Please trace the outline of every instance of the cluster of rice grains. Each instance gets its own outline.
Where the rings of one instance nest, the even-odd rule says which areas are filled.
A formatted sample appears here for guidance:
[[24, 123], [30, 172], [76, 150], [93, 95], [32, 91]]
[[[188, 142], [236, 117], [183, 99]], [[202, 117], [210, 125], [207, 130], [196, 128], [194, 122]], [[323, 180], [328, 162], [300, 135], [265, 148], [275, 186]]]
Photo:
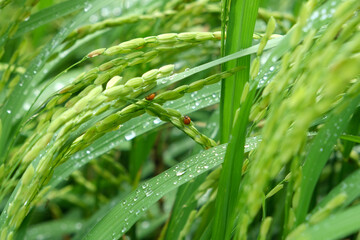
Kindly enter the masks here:
[[[311, 124], [321, 116], [335, 108], [343, 99], [343, 95], [350, 95], [360, 90], [358, 78], [360, 71], [359, 67], [360, 61], [359, 49], [360, 37], [359, 30], [360, 16], [356, 12], [360, 5], [359, 1], [347, 1], [339, 5], [334, 12], [330, 22], [325, 29], [317, 29], [308, 25], [307, 19], [311, 19], [313, 9], [316, 1], [310, 1], [302, 9], [297, 23], [291, 37], [290, 48], [281, 58], [281, 67], [270, 83], [264, 88], [260, 101], [252, 109], [258, 113], [252, 113], [253, 119], [260, 121], [266, 115], [261, 132], [262, 136], [262, 141], [256, 151], [250, 155], [250, 166], [242, 184], [240, 200], [238, 205], [239, 213], [239, 224], [237, 233], [240, 239], [246, 239], [246, 230], [262, 204], [263, 193], [270, 180], [275, 178], [286, 164], [291, 160], [293, 165], [291, 177], [294, 182], [294, 192], [290, 214], [287, 225], [288, 231], [292, 229], [296, 220], [293, 212], [298, 206], [301, 176], [300, 159], [304, 150], [304, 146], [307, 140], [307, 131]], [[300, 37], [306, 33], [305, 38]], [[316, 37], [318, 33], [320, 37]]]
[[[238, 69], [213, 75], [204, 79], [199, 80], [189, 85], [184, 85], [172, 90], [165, 91], [152, 98], [137, 100], [138, 96], [156, 87], [158, 79], [170, 76], [173, 72], [175, 65], [168, 65], [148, 71], [140, 77], [128, 79], [119, 76], [126, 68], [152, 60], [162, 51], [176, 47], [197, 44], [209, 40], [215, 40], [220, 39], [220, 32], [189, 32], [176, 34], [164, 34], [152, 37], [134, 39], [106, 49], [98, 49], [88, 54], [86, 58], [91, 58], [101, 55], [122, 55], [78, 76], [73, 82], [62, 89], [46, 103], [41, 111], [32, 119], [35, 130], [33, 135], [29, 137], [23, 145], [13, 153], [9, 162], [12, 168], [6, 170], [5, 176], [10, 176], [12, 171], [16, 173], [5, 182], [12, 183], [6, 186], [2, 196], [11, 190], [19, 177], [23, 173], [20, 187], [12, 197], [11, 202], [5, 210], [6, 218], [2, 234], [9, 235], [18, 228], [29, 211], [50, 189], [50, 187], [42, 188], [50, 180], [54, 168], [68, 159], [70, 155], [86, 147], [107, 132], [118, 129], [125, 122], [146, 112], [151, 115], [159, 117], [163, 121], [169, 122], [184, 132], [205, 148], [217, 145], [214, 141], [198, 131], [188, 118], [184, 117], [181, 113], [175, 110], [162, 107], [165, 102], [180, 98], [186, 93], [197, 91], [207, 85], [219, 82], [222, 78], [233, 74]], [[82, 125], [94, 118], [98, 119], [91, 127], [78, 130]], [[146, 52], [137, 50], [145, 47], [153, 49]], [[80, 137], [71, 134], [79, 130]]]
[[181, 2], [182, 6], [178, 6], [178, 10], [174, 10], [174, 6], [169, 2], [164, 11], [160, 13], [158, 10], [153, 13], [147, 14], [138, 14], [113, 18], [109, 18], [99, 22], [92, 24], [82, 26], [69, 34], [65, 41], [72, 41], [83, 38], [88, 35], [97, 31], [103, 30], [109, 28], [121, 26], [126, 24], [137, 23], [141, 21], [152, 21], [155, 19], [164, 19], [168, 20], [167, 25], [172, 26], [169, 28], [173, 29], [179, 22], [181, 19], [181, 27], [179, 30], [184, 28], [184, 25], [191, 25], [190, 21], [193, 17], [201, 14], [214, 12], [216, 13], [220, 13], [220, 5], [216, 3], [212, 3], [207, 1], [194, 1], [196, 2], [182, 3]]

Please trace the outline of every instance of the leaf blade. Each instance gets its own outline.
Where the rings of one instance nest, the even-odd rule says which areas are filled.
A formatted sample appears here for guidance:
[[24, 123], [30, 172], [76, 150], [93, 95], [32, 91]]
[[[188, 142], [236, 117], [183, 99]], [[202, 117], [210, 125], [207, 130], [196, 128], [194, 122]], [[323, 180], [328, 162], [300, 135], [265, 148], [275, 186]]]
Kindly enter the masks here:
[[[166, 193], [178, 187], [204, 172], [208, 171], [222, 163], [226, 148], [226, 144], [224, 144], [219, 146], [209, 149], [191, 157], [176, 165], [164, 172], [146, 182], [128, 195], [124, 201], [118, 204], [92, 229], [84, 237], [85, 240], [105, 238], [118, 238], [128, 230], [141, 216], [144, 211], [162, 197]], [[259, 140], [255, 138], [248, 139], [249, 146], [245, 151], [249, 151], [256, 147]]]

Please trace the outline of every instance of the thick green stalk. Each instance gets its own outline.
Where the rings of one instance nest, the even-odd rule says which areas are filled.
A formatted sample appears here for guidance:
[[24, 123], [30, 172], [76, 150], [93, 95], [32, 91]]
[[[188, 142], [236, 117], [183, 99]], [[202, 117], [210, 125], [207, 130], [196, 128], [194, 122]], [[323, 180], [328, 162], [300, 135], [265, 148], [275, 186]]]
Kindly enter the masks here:
[[[226, 35], [227, 37], [225, 48], [225, 56], [251, 46], [255, 23], [259, 4], [259, 0], [250, 2], [242, 0], [232, 1], [231, 4], [229, 16], [229, 22]], [[244, 70], [239, 72], [234, 76], [222, 81], [221, 101], [220, 110], [221, 114], [220, 118], [221, 132], [221, 142], [227, 142], [229, 137], [235, 112], [239, 107], [241, 95], [244, 86], [249, 77], [250, 56], [246, 56], [225, 64], [224, 70], [233, 68], [236, 66], [245, 66]]]
[[230, 141], [225, 157], [219, 183], [218, 193], [215, 205], [215, 216], [213, 228], [212, 239], [222, 239], [222, 235], [226, 239], [230, 239], [234, 224], [236, 215], [236, 208], [239, 191], [240, 182], [242, 177], [242, 167], [244, 159], [244, 149], [246, 132], [246, 128], [248, 123], [248, 119], [255, 94], [255, 88], [249, 93], [245, 102], [236, 114], [234, 127], [232, 133], [232, 138]]
[[[212, 233], [212, 239], [230, 239], [235, 219], [235, 212], [241, 178], [241, 174], [244, 157], [244, 149], [247, 123], [250, 110], [252, 103], [253, 91], [249, 94], [247, 99], [235, 117], [235, 111], [240, 108], [241, 97], [245, 84], [249, 81], [250, 56], [246, 56], [235, 61], [230, 62], [225, 65], [225, 69], [230, 69], [236, 66], [244, 66], [245, 69], [236, 73], [235, 76], [222, 81], [221, 110], [220, 122], [221, 124], [221, 142], [227, 142], [231, 132], [230, 144], [226, 154], [220, 178], [218, 192], [215, 207], [215, 214]], [[251, 46], [253, 33], [259, 4], [259, 1], [250, 1], [240, 0], [231, 2], [229, 17], [229, 24], [227, 30], [227, 39], [225, 53], [227, 55], [250, 46]]]

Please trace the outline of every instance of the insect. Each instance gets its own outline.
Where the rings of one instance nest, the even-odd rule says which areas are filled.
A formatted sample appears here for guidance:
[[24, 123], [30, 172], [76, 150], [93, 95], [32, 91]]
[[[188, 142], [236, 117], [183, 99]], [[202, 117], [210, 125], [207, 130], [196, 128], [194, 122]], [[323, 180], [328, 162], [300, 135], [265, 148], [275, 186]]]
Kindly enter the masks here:
[[149, 101], [150, 101], [154, 99], [156, 95], [155, 93], [152, 93], [144, 98]]
[[191, 120], [189, 116], [184, 116], [183, 121], [185, 125], [189, 125], [191, 122]]

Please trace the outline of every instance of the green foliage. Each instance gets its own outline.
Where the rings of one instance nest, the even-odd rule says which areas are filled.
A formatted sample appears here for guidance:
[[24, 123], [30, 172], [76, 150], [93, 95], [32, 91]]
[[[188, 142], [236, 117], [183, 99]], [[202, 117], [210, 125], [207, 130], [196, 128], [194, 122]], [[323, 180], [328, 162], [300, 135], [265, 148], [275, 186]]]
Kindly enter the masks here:
[[87, 0], [72, 1], [0, 0], [0, 240], [25, 239], [304, 239], [354, 239], [359, 236], [360, 154], [359, 136], [360, 74], [360, 2], [355, 0], [257, 1], [173, 0], [169, 1]]

